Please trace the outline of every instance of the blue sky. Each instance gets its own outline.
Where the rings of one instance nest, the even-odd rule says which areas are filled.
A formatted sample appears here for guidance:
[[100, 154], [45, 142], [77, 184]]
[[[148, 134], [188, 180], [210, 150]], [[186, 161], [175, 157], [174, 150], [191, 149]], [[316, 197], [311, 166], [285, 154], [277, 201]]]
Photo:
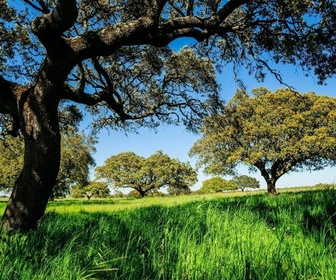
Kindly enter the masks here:
[[[107, 158], [116, 154], [127, 151], [132, 151], [139, 155], [147, 157], [159, 150], [160, 150], [172, 157], [184, 162], [189, 161], [194, 167], [197, 159], [188, 157], [188, 152], [199, 136], [187, 132], [184, 127], [178, 127], [165, 125], [160, 127], [157, 133], [148, 129], [140, 129], [137, 134], [131, 133], [126, 136], [123, 132], [109, 131], [103, 130], [99, 135], [99, 142], [97, 145], [97, 151], [94, 156], [96, 160], [97, 165], [102, 165]], [[293, 66], [278, 66], [275, 68], [280, 69], [284, 82], [292, 86], [301, 93], [312, 91], [320, 95], [336, 96], [336, 79], [331, 79], [327, 81], [327, 85], [323, 86], [317, 84], [317, 79], [311, 76], [306, 77], [300, 69]], [[277, 183], [277, 187], [281, 188], [295, 186], [310, 186], [319, 183], [336, 183], [336, 168], [329, 168], [319, 171], [293, 173], [283, 176]], [[237, 84], [235, 83], [231, 68], [227, 67], [223, 73], [218, 75], [218, 80], [221, 84], [222, 88], [221, 94], [224, 100], [230, 100], [237, 88]], [[248, 92], [254, 88], [263, 86], [271, 90], [275, 90], [284, 87], [270, 73], [263, 83], [259, 83], [253, 78], [242, 72], [242, 78], [246, 85]], [[261, 184], [261, 188], [266, 188], [266, 184], [258, 172], [249, 174], [247, 168], [243, 167], [239, 167], [239, 173], [254, 177], [259, 180]], [[204, 180], [211, 177], [205, 176], [200, 169], [198, 175], [198, 181], [192, 189], [198, 189]], [[224, 178], [230, 179], [229, 176]]]

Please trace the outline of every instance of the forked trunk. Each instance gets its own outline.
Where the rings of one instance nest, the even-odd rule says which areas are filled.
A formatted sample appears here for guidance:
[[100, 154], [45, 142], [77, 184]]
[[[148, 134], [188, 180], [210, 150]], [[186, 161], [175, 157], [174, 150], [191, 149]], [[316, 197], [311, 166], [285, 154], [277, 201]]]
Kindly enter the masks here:
[[260, 170], [262, 176], [265, 180], [267, 184], [267, 191], [268, 195], [274, 195], [277, 193], [276, 188], [275, 186], [277, 181], [280, 178], [275, 176], [274, 175], [276, 174], [272, 174], [272, 175], [268, 173], [265, 167], [265, 163], [261, 164], [255, 166]]
[[267, 192], [269, 195], [273, 195], [277, 194], [276, 187], [275, 188], [276, 181], [272, 178], [269, 179], [265, 181], [267, 181]]
[[52, 192], [59, 168], [60, 160], [60, 137], [57, 112], [58, 101], [47, 99], [43, 89], [36, 86], [23, 93], [19, 100], [19, 110], [21, 121], [21, 127], [24, 137], [25, 144], [24, 165], [22, 170], [16, 182], [2, 219], [2, 229], [7, 232], [15, 230], [22, 231], [28, 231], [35, 228], [39, 220], [44, 214], [48, 200]]

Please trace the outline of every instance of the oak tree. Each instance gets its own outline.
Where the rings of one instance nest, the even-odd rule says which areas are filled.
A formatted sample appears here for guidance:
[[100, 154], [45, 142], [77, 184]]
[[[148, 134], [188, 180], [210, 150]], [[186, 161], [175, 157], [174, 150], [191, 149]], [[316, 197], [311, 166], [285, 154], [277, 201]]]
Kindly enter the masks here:
[[[280, 74], [270, 67], [271, 63], [295, 63], [308, 72], [314, 72], [321, 83], [335, 73], [335, 45], [336, 5], [334, 0], [235, 0], [185, 1], [149, 0], [117, 0], [113, 1], [99, 0], [0, 0], [0, 113], [12, 117], [12, 124], [8, 128], [8, 133], [15, 136], [20, 129], [24, 137], [25, 145], [23, 169], [17, 179], [2, 220], [2, 228], [9, 231], [15, 229], [25, 231], [34, 228], [38, 220], [43, 216], [59, 170], [61, 141], [57, 110], [62, 101], [84, 104], [81, 108], [93, 114], [93, 128], [97, 130], [104, 126], [134, 130], [140, 126], [157, 127], [161, 122], [182, 123], [196, 131], [200, 120], [207, 114], [209, 106], [214, 106], [218, 100], [214, 66], [231, 63], [238, 79], [239, 67], [247, 68], [257, 79], [262, 79], [268, 70], [280, 80]], [[171, 43], [180, 38], [191, 38], [189, 47], [178, 51], [171, 51]]]
[[107, 184], [103, 182], [96, 181], [92, 181], [85, 185], [80, 184], [74, 185], [71, 189], [71, 196], [75, 198], [86, 197], [89, 201], [92, 197], [101, 198], [106, 198], [110, 193], [110, 191]]
[[187, 195], [191, 193], [192, 192], [190, 188], [190, 186], [183, 185], [185, 186], [169, 186], [167, 189], [168, 194], [171, 195]]
[[216, 177], [211, 178], [206, 180], [202, 182], [202, 185], [199, 191], [199, 193], [205, 194], [208, 193], [213, 193], [226, 191], [235, 190], [239, 187], [233, 181], [224, 179], [224, 178], [216, 176]]
[[163, 187], [179, 189], [187, 189], [197, 181], [197, 175], [189, 163], [180, 162], [178, 159], [172, 159], [161, 151], [159, 151], [147, 158], [138, 155], [132, 152], [125, 152], [109, 157], [102, 166], [97, 166], [95, 169], [96, 178], [100, 180], [104, 180], [108, 182], [112, 188], [130, 188], [137, 191], [141, 197], [145, 197], [148, 193], [156, 191]]
[[0, 190], [7, 192], [11, 190], [14, 185], [17, 178], [22, 168], [23, 164], [23, 155], [22, 153], [24, 148], [22, 140], [18, 138], [7, 138], [8, 139], [3, 139], [0, 143]]
[[190, 154], [198, 157], [198, 166], [205, 165], [205, 172], [211, 174], [236, 174], [238, 165], [245, 164], [253, 171], [259, 170], [266, 182], [268, 193], [272, 194], [276, 193], [276, 182], [280, 177], [289, 172], [308, 170], [320, 170], [327, 166], [333, 166], [336, 162], [336, 99], [332, 97], [319, 96], [314, 93], [301, 94], [287, 89], [280, 89], [275, 92], [271, 92], [265, 88], [257, 88], [249, 96], [244, 90], [238, 90], [230, 102], [225, 106], [219, 114], [215, 114], [207, 118], [202, 129], [202, 135], [191, 149]]
[[232, 180], [238, 187], [240, 189], [243, 191], [246, 189], [255, 189], [260, 188], [260, 184], [258, 180], [252, 177], [245, 175], [243, 175], [233, 176]]
[[63, 197], [69, 194], [72, 186], [77, 184], [83, 186], [88, 185], [89, 181], [90, 169], [95, 166], [95, 161], [93, 157], [95, 150], [95, 146], [96, 140], [82, 132], [77, 132], [73, 129], [67, 131], [67, 133], [63, 135], [61, 146], [61, 159], [59, 171], [55, 184], [53, 188], [52, 197]]

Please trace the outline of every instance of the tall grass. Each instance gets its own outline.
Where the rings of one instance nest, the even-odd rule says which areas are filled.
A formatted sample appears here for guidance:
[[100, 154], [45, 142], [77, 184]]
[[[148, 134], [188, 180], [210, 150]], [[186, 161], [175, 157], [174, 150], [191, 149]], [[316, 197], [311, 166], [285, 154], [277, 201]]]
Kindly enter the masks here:
[[[144, 206], [131, 207], [132, 203], [139, 204], [139, 200], [127, 201], [128, 205], [125, 210], [121, 210], [121, 206], [114, 208], [121, 201], [99, 202], [87, 202], [81, 206], [73, 202], [65, 203], [59, 202], [51, 203], [48, 212], [39, 225], [37, 230], [26, 235], [3, 236], [0, 246], [0, 279], [240, 279], [335, 279], [336, 271], [335, 252], [336, 230], [336, 191], [332, 190], [283, 194], [273, 197], [262, 195], [235, 197], [223, 197], [185, 201], [181, 203], [171, 201], [165, 206], [149, 200], [143, 202]], [[67, 207], [73, 211], [66, 211]]]

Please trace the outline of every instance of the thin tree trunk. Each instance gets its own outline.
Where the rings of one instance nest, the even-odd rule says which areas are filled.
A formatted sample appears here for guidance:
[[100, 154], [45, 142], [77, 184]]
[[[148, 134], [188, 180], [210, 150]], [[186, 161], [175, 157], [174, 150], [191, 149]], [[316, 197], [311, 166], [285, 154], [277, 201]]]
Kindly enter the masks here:
[[22, 94], [19, 100], [19, 110], [21, 121], [21, 127], [24, 137], [25, 144], [24, 161], [24, 166], [16, 182], [3, 217], [1, 226], [3, 230], [8, 231], [18, 230], [24, 232], [36, 228], [38, 222], [45, 213], [46, 206], [56, 180], [60, 162], [60, 137], [57, 112], [58, 102], [56, 99], [51, 100], [46, 98], [48, 90], [42, 87], [36, 86]]

